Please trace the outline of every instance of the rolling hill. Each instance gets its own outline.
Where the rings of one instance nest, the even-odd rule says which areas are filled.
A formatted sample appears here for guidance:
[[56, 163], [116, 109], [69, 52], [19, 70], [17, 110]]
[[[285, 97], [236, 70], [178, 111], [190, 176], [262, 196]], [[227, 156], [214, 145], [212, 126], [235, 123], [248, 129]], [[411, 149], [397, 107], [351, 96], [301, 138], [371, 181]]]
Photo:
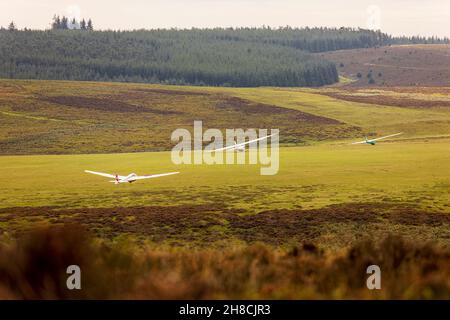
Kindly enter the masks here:
[[97, 83], [88, 82], [0, 80], [0, 154], [67, 154], [156, 151], [169, 150], [173, 147], [170, 137], [173, 130], [180, 128], [192, 129], [194, 120], [202, 120], [204, 128], [255, 128], [280, 129], [282, 145], [301, 145], [342, 140], [403, 130], [410, 137], [431, 137], [448, 135], [450, 94], [446, 88], [416, 88], [413, 93], [404, 88], [384, 90], [350, 89], [337, 87], [318, 89], [272, 88], [224, 88], [150, 85], [141, 84]]
[[335, 138], [347, 138], [357, 135], [361, 131], [357, 126], [349, 125], [337, 120], [303, 111], [286, 108], [270, 103], [260, 103], [212, 89], [196, 91], [192, 88], [148, 85], [130, 84], [42, 81], [0, 81], [0, 119], [1, 127], [0, 154], [53, 154], [127, 152], [169, 150], [173, 145], [170, 140], [171, 132], [178, 128], [191, 129], [195, 120], [202, 120], [204, 128], [268, 128], [278, 128], [283, 132], [282, 143], [304, 144], [308, 141], [317, 141]]
[[396, 86], [414, 86], [421, 87], [425, 86], [450, 87], [450, 45], [446, 44], [428, 44], [426, 45], [418, 44], [416, 45], [397, 45], [372, 48], [344, 50], [318, 54], [323, 58], [327, 59], [336, 63], [340, 75], [355, 80], [347, 85], [356, 87], [375, 86], [389, 87]]

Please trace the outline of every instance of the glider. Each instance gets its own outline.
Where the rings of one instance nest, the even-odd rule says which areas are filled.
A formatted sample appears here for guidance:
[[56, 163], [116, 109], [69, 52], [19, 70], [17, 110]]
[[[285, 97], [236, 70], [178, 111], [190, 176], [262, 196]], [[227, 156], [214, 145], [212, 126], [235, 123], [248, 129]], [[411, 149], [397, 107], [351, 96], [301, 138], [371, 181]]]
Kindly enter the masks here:
[[98, 172], [87, 170], [84, 171], [87, 173], [89, 173], [105, 177], [115, 179], [110, 181], [116, 184], [123, 183], [130, 183], [134, 182], [138, 180], [154, 178], [155, 178], [177, 174], [180, 172], [173, 172], [160, 174], [150, 175], [139, 176], [134, 173], [132, 173], [127, 176], [122, 176], [115, 174], [116, 175], [111, 174]]
[[245, 150], [245, 146], [248, 144], [266, 139], [273, 136], [277, 134], [278, 133], [276, 133], [263, 137], [262, 137], [245, 142], [237, 144], [235, 140], [234, 143], [234, 145], [229, 146], [213, 150], [206, 150], [204, 151], [213, 152], [217, 152], [231, 150], [235, 151], [244, 152]]
[[384, 139], [391, 137], [397, 136], [403, 134], [401, 131], [400, 133], [398, 133], [382, 137], [373, 139], [367, 139], [367, 136], [364, 141], [357, 142], [351, 143], [352, 145], [359, 144], [364, 144], [375, 145], [376, 143], [376, 141]]

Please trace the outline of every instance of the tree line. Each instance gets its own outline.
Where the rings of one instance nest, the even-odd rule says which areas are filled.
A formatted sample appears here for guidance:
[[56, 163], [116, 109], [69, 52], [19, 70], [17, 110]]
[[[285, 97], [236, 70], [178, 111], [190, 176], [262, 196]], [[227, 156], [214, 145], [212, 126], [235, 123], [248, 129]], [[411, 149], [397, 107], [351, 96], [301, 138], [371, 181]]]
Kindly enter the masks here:
[[388, 44], [399, 44], [397, 45], [404, 44], [450, 44], [450, 39], [447, 37], [440, 38], [436, 36], [429, 37], [417, 36], [409, 36], [411, 37], [403, 36], [399, 36], [397, 37], [389, 37], [388, 42]]
[[84, 17], [81, 21], [77, 21], [74, 17], [70, 20], [65, 16], [60, 17], [59, 15], [55, 15], [51, 24], [52, 30], [64, 30], [75, 29], [92, 31], [94, 30], [93, 23], [91, 19], [85, 20]]
[[342, 28], [338, 29], [324, 28], [243, 28], [189, 29], [183, 30], [171, 29], [124, 31], [102, 31], [84, 32], [89, 24], [88, 20], [85, 29], [66, 29], [68, 18], [55, 16], [54, 20], [55, 26], [52, 30], [40, 31], [16, 31], [0, 30], [0, 77], [9, 78], [138, 82], [188, 85], [233, 86], [245, 87], [254, 86], [320, 86], [338, 82], [338, 73], [335, 64], [310, 53], [342, 49], [373, 47], [391, 43], [393, 38], [380, 32], [360, 29]]

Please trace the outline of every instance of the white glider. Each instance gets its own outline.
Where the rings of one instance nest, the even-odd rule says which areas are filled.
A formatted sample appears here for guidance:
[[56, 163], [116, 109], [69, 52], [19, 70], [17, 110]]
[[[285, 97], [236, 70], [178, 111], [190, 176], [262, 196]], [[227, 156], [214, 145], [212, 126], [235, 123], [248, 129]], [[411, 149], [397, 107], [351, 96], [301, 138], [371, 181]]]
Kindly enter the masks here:
[[98, 172], [87, 170], [84, 171], [87, 173], [89, 173], [105, 177], [115, 179], [111, 181], [109, 181], [116, 184], [123, 183], [130, 183], [134, 182], [138, 180], [155, 178], [172, 175], [177, 174], [180, 172], [174, 172], [159, 174], [149, 175], [139, 176], [134, 173], [132, 173], [127, 176], [123, 176], [115, 174], [115, 175], [111, 174]]
[[351, 143], [352, 145], [361, 144], [366, 144], [375, 145], [376, 143], [376, 141], [384, 139], [391, 137], [397, 136], [403, 134], [401, 131], [400, 133], [398, 133], [382, 137], [373, 139], [367, 139], [367, 138], [363, 141]]
[[207, 152], [217, 152], [231, 150], [242, 152], [246, 151], [245, 150], [245, 146], [251, 143], [263, 140], [273, 136], [277, 134], [278, 133], [276, 133], [263, 137], [262, 137], [248, 141], [241, 143], [237, 144], [234, 140], [234, 145], [229, 146], [213, 150], [204, 150]]

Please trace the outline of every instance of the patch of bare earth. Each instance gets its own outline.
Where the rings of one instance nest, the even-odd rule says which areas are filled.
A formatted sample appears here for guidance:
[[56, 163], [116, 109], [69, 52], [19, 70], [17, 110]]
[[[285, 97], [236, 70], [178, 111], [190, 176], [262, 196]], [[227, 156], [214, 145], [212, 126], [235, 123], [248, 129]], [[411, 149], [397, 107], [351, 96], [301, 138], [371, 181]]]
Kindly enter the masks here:
[[306, 122], [309, 124], [343, 124], [337, 120], [320, 116], [315, 115], [297, 110], [290, 109], [267, 104], [257, 103], [252, 102], [241, 98], [233, 97], [223, 97], [222, 101], [216, 103], [215, 108], [222, 110], [229, 110], [238, 111], [248, 115], [257, 114], [269, 114], [284, 115], [289, 117], [293, 121], [301, 121]]
[[149, 113], [165, 115], [170, 114], [177, 114], [181, 113], [168, 110], [156, 109], [141, 105], [133, 104], [119, 100], [107, 97], [95, 97], [73, 96], [54, 96], [50, 97], [44, 97], [39, 99], [54, 104], [77, 108], [96, 110], [108, 112], [133, 113]]
[[357, 90], [341, 90], [341, 92], [323, 92], [322, 94], [330, 97], [342, 100], [356, 102], [360, 103], [382, 105], [402, 107], [415, 108], [439, 108], [443, 107], [448, 108], [450, 107], [450, 101], [446, 100], [429, 100], [417, 99], [401, 97], [397, 97], [388, 95], [378, 94], [363, 95], [359, 94]]
[[176, 90], [160, 89], [154, 88], [156, 89], [138, 89], [134, 90], [137, 92], [141, 92], [153, 94], [175, 95], [186, 96], [208, 96], [211, 94], [204, 92], [188, 91], [180, 90]]

